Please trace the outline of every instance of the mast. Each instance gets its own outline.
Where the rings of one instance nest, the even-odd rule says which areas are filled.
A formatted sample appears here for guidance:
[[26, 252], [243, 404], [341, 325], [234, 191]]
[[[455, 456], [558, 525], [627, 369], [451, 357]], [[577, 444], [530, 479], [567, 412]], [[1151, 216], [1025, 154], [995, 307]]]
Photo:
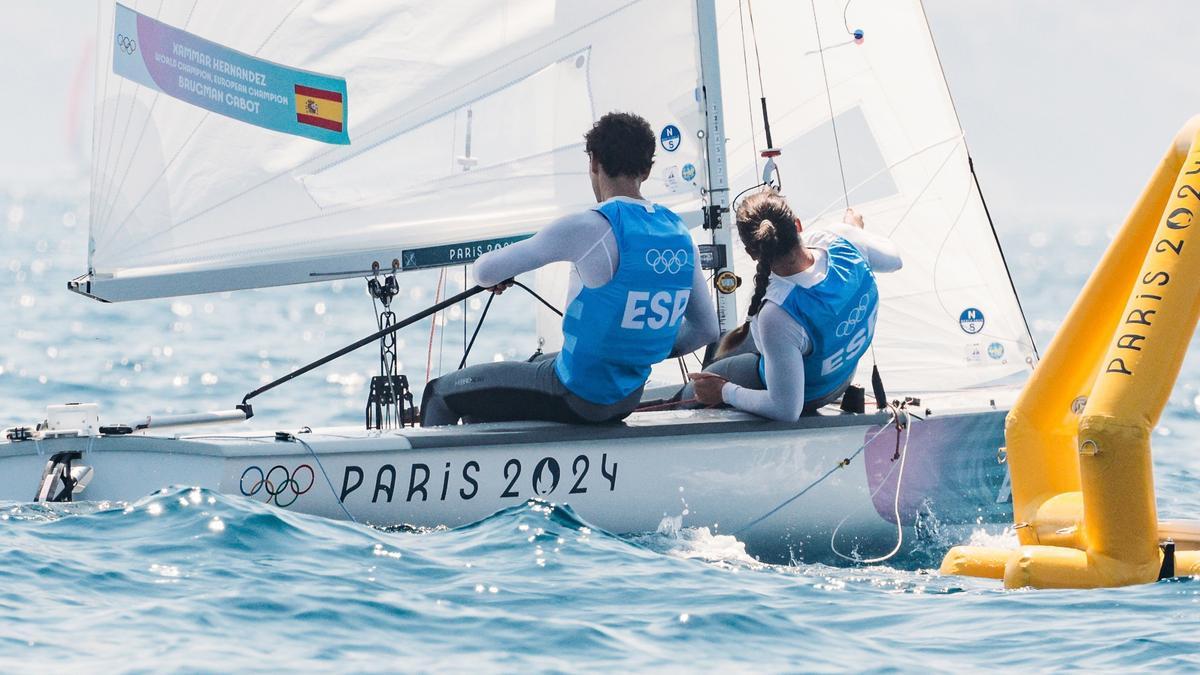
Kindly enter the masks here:
[[716, 307], [720, 330], [723, 335], [737, 323], [736, 293], [737, 279], [730, 265], [732, 261], [732, 232], [727, 219], [729, 207], [728, 172], [725, 149], [725, 139], [715, 0], [696, 0], [701, 72], [701, 88], [705, 109], [705, 128], [707, 187], [705, 195], [705, 229], [710, 231], [719, 267], [714, 270], [714, 286], [717, 292]]

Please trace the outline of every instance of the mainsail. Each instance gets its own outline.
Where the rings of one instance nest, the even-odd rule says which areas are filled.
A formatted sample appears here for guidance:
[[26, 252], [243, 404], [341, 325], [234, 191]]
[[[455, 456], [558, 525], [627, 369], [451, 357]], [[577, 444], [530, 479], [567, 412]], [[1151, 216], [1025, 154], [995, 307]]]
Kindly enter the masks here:
[[[865, 214], [869, 229], [889, 235], [902, 249], [905, 269], [880, 278], [882, 305], [872, 356], [863, 360], [862, 381], [877, 362], [891, 394], [951, 391], [1021, 380], [1037, 357], [979, 191], [920, 1], [916, 0], [715, 0], [716, 41], [711, 31], [713, 0], [456, 0], [439, 3], [325, 0], [256, 3], [252, 13], [231, 0], [198, 0], [192, 3], [130, 2], [101, 12], [89, 270], [73, 287], [105, 300], [128, 300], [364, 276], [376, 265], [384, 269], [468, 263], [482, 251], [531, 233], [552, 219], [593, 204], [581, 136], [598, 116], [613, 109], [638, 112], [660, 132], [660, 149], [644, 195], [683, 214], [702, 243], [712, 236], [699, 228], [709, 175], [705, 82], [711, 96], [715, 67], [703, 74], [702, 61], [717, 45], [722, 97], [708, 107], [724, 124], [729, 197], [761, 183], [765, 140], [759, 97], [766, 96], [784, 192], [807, 225], [838, 219], [848, 204]], [[237, 99], [271, 98], [283, 106], [280, 119], [254, 119]], [[745, 313], [753, 267], [735, 243], [729, 253], [745, 283], [738, 292], [738, 307]], [[564, 272], [539, 272], [539, 285], [563, 302]], [[537, 329], [549, 350], [559, 341], [557, 318], [546, 312]], [[330, 133], [294, 126], [291, 115], [304, 116]], [[678, 379], [678, 366], [668, 363], [655, 371]], [[128, 70], [140, 59], [149, 74]]]
[[[694, 218], [700, 207], [698, 181], [685, 179], [702, 161], [699, 54], [694, 1], [682, 0], [372, 2], [365, 0], [310, 0], [255, 3], [252, 10], [233, 0], [204, 0], [190, 3], [136, 2], [103, 9], [100, 24], [89, 271], [74, 287], [104, 300], [149, 298], [363, 276], [377, 263], [384, 269], [466, 261], [487, 248], [533, 232], [554, 218], [593, 203], [581, 137], [599, 115], [611, 110], [635, 110], [664, 132], [664, 157], [646, 187], [648, 196]], [[256, 118], [245, 109], [281, 99], [280, 119], [290, 115], [294, 90], [298, 117], [311, 105], [310, 124], [340, 124], [338, 138], [322, 142], [319, 131], [299, 136], [293, 121]]]

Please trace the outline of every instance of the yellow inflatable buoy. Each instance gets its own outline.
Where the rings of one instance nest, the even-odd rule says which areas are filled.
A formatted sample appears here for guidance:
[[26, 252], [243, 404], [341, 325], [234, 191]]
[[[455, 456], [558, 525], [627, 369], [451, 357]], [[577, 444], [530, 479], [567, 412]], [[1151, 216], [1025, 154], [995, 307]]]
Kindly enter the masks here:
[[[943, 573], [1004, 579], [1006, 587], [1074, 588], [1116, 586], [1156, 581], [1161, 575], [1200, 573], [1200, 551], [1163, 552], [1155, 502], [1149, 438], [1172, 389], [1200, 314], [1200, 187], [1200, 115], [1182, 128], [1080, 295], [1006, 420], [1007, 457], [1011, 473], [1015, 525], [1021, 546], [1017, 550], [960, 546], [950, 550], [941, 567]], [[1200, 531], [1176, 522], [1175, 532]]]

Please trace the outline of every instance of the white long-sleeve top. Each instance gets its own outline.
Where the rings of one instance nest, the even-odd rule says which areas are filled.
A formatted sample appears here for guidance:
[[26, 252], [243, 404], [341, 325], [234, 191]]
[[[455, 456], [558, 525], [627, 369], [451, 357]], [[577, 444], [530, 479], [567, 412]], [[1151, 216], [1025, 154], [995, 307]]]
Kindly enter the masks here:
[[[494, 286], [505, 280], [554, 262], [566, 261], [573, 264], [567, 300], [568, 306], [583, 287], [597, 288], [611, 281], [619, 265], [619, 249], [608, 220], [597, 210], [589, 210], [563, 217], [549, 224], [530, 238], [488, 253], [477, 259], [473, 266], [473, 274], [478, 285], [486, 287]], [[694, 270], [691, 294], [684, 315], [684, 321], [675, 342], [673, 355], [690, 353], [716, 340], [720, 333], [715, 308], [708, 291], [708, 284], [698, 263]], [[641, 205], [652, 212], [653, 206], [651, 202], [623, 197], [612, 198]], [[698, 251], [693, 241], [693, 261], [699, 261]]]
[[783, 277], [772, 274], [767, 294], [758, 314], [750, 323], [755, 344], [765, 360], [765, 390], [755, 390], [728, 383], [722, 386], [722, 398], [727, 405], [775, 420], [794, 421], [799, 418], [805, 405], [804, 394], [805, 382], [804, 357], [812, 352], [812, 342], [805, 329], [771, 298], [784, 298], [793, 286], [811, 288], [825, 279], [828, 272], [827, 244], [835, 237], [842, 237], [854, 245], [867, 260], [874, 272], [885, 273], [898, 270], [903, 266], [899, 250], [889, 238], [841, 223], [817, 226], [802, 233], [802, 240], [815, 256], [814, 264], [799, 273]]

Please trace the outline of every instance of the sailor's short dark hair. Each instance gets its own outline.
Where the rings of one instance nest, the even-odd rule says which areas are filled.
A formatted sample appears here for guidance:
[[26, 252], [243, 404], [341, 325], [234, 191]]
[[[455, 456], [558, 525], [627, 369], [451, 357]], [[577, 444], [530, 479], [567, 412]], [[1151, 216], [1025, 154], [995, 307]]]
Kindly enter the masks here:
[[585, 135], [585, 148], [587, 153], [598, 162], [603, 171], [611, 177], [626, 176], [640, 178], [648, 174], [653, 164], [653, 156], [655, 149], [655, 135], [649, 123], [639, 115], [623, 112], [610, 112], [601, 117]]

